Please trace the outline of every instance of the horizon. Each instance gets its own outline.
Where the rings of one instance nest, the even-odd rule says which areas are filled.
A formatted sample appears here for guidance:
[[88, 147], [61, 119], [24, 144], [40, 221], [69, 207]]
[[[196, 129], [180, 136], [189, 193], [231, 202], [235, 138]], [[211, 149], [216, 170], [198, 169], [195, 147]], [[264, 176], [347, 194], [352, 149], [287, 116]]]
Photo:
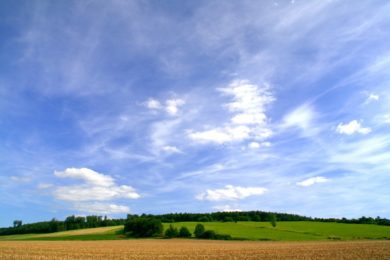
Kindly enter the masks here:
[[383, 1], [318, 1], [308, 2], [296, 0], [274, 1], [109, 1], [0, 1], [0, 157], [0, 228], [20, 219], [26, 224], [52, 218], [61, 219], [71, 215], [106, 215], [116, 219], [131, 214], [162, 214], [166, 212], [260, 211], [279, 212], [322, 218], [358, 218], [364, 216], [390, 218], [390, 173], [390, 49], [390, 3]]

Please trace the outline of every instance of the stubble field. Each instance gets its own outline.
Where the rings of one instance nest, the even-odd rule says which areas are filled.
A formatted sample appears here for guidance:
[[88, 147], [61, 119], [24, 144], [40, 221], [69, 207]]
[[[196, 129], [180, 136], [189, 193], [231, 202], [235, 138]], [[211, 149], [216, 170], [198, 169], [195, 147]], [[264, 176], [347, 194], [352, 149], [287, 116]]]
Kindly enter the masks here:
[[314, 241], [306, 242], [266, 242], [244, 241], [222, 241], [188, 240], [175, 239], [171, 240], [155, 239], [145, 240], [88, 241], [0, 241], [0, 259], [298, 259], [390, 259], [390, 241], [336, 241], [318, 242]]

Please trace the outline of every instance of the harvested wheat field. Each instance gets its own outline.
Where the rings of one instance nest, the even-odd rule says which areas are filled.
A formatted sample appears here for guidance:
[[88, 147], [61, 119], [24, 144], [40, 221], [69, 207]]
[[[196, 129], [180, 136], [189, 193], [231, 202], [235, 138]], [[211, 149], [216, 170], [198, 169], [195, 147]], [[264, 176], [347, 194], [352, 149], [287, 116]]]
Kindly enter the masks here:
[[365, 241], [321, 242], [252, 242], [236, 241], [172, 240], [125, 240], [120, 241], [14, 241], [0, 242], [0, 259], [157, 259], [270, 259], [372, 259], [390, 259], [390, 241]]

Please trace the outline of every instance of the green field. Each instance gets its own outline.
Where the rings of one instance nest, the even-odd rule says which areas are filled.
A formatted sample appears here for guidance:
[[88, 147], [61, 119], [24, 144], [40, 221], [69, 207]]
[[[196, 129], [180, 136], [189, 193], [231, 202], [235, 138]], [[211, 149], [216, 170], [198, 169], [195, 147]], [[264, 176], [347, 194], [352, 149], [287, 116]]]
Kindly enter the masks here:
[[[296, 241], [325, 240], [346, 240], [369, 239], [390, 239], [390, 226], [384, 226], [360, 224], [325, 223], [319, 222], [278, 222], [274, 229], [268, 222], [208, 222], [202, 223], [206, 229], [210, 229], [222, 234], [229, 234], [235, 239], [249, 240]], [[125, 239], [121, 232], [124, 226], [117, 226], [115, 227], [110, 227], [86, 229], [45, 234], [32, 234], [22, 235], [0, 236], [0, 240], [106, 240]], [[197, 222], [180, 222], [171, 224], [177, 227], [186, 226], [192, 233]], [[167, 228], [170, 224], [165, 223], [163, 228]]]
[[[238, 239], [257, 240], [290, 241], [326, 240], [344, 240], [367, 239], [390, 239], [390, 226], [385, 226], [362, 224], [354, 224], [332, 223], [298, 221], [300, 222], [278, 222], [276, 227], [274, 228], [267, 222], [230, 222], [226, 223], [220, 222], [209, 222], [203, 223], [206, 229], [210, 229], [222, 234], [229, 234], [234, 238]], [[179, 228], [184, 225], [189, 228], [189, 230], [193, 231], [197, 222], [183, 222], [181, 223], [173, 223], [173, 225]], [[169, 225], [165, 223], [165, 227]]]

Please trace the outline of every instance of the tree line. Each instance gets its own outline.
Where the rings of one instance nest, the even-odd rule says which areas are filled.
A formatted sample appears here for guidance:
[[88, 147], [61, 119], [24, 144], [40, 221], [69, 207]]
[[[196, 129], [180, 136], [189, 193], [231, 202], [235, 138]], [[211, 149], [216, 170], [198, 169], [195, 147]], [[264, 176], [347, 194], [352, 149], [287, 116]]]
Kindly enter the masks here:
[[24, 234], [33, 233], [47, 233], [87, 228], [102, 227], [109, 226], [124, 225], [128, 219], [136, 218], [140, 217], [145, 218], [152, 218], [164, 223], [183, 222], [208, 222], [212, 221], [225, 222], [250, 221], [259, 221], [263, 222], [272, 220], [277, 221], [307, 221], [330, 222], [345, 223], [368, 224], [373, 224], [390, 226], [390, 220], [385, 218], [375, 217], [377, 218], [367, 217], [362, 217], [357, 219], [335, 218], [314, 218], [302, 216], [294, 214], [257, 211], [248, 211], [244, 212], [224, 212], [202, 213], [175, 213], [156, 215], [149, 214], [135, 215], [129, 214], [126, 219], [110, 219], [106, 217], [98, 216], [94, 215], [85, 217], [72, 215], [68, 217], [63, 221], [53, 219], [50, 221], [46, 221], [27, 224], [22, 224], [22, 220], [15, 220], [12, 227], [4, 228], [0, 228], [0, 235]]
[[127, 219], [110, 219], [106, 217], [92, 215], [84, 217], [82, 216], [76, 216], [72, 215], [67, 217], [64, 221], [57, 220], [53, 218], [51, 221], [46, 221], [27, 224], [22, 224], [21, 219], [13, 222], [13, 227], [4, 228], [0, 228], [0, 235], [24, 234], [35, 233], [49, 233], [63, 231], [79, 229], [110, 226], [123, 225]]

